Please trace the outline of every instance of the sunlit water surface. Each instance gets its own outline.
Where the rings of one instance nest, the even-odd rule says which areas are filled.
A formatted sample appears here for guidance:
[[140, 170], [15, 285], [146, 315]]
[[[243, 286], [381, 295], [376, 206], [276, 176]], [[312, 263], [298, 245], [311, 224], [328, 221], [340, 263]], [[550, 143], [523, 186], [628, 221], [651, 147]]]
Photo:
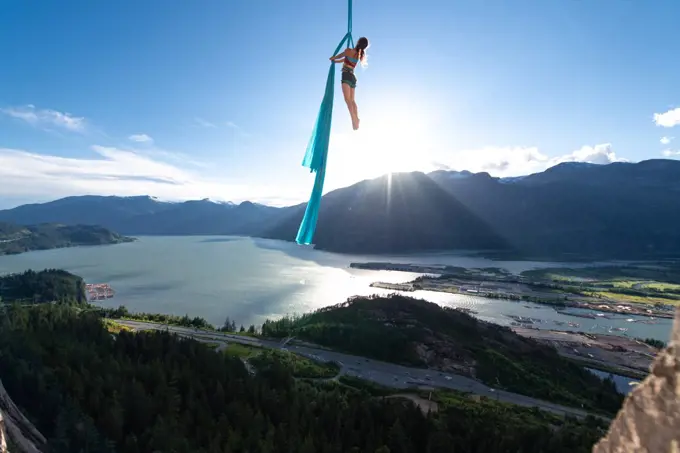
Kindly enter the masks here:
[[[105, 306], [125, 305], [132, 311], [159, 312], [203, 317], [219, 326], [227, 316], [245, 325], [262, 323], [266, 318], [275, 318], [288, 314], [299, 313], [342, 302], [352, 295], [386, 294], [392, 291], [369, 287], [371, 281], [402, 282], [415, 278], [416, 274], [400, 272], [356, 270], [348, 267], [351, 262], [378, 261], [430, 264], [446, 264], [464, 267], [500, 267], [516, 273], [529, 269], [544, 267], [578, 266], [574, 264], [519, 261], [494, 261], [484, 258], [451, 254], [384, 256], [341, 255], [319, 251], [287, 242], [237, 237], [142, 237], [134, 243], [97, 247], [83, 247], [34, 252], [11, 256], [0, 256], [0, 274], [23, 271], [27, 269], [62, 268], [81, 276], [89, 283], [110, 283], [116, 291], [115, 298], [101, 303]], [[465, 307], [476, 311], [481, 319], [506, 325], [513, 321], [507, 315], [519, 315], [545, 320], [538, 327], [567, 330], [581, 330], [605, 333], [613, 327], [626, 327], [628, 336], [656, 338], [667, 342], [672, 320], [657, 320], [658, 324], [643, 324], [622, 319], [612, 320], [576, 318], [558, 314], [551, 308], [535, 304], [425, 291], [406, 294], [444, 305]], [[580, 323], [579, 329], [554, 325], [554, 320]], [[632, 316], [628, 319], [649, 319]]]

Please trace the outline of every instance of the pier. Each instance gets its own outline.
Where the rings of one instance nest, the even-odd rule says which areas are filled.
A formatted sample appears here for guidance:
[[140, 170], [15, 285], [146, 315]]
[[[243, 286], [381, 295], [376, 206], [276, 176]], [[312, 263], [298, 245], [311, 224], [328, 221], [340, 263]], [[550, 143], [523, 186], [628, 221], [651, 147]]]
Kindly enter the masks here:
[[378, 282], [370, 283], [370, 287], [374, 287], [391, 290], [401, 291], [405, 291], [410, 292], [415, 291], [414, 285], [410, 283], [396, 283]]

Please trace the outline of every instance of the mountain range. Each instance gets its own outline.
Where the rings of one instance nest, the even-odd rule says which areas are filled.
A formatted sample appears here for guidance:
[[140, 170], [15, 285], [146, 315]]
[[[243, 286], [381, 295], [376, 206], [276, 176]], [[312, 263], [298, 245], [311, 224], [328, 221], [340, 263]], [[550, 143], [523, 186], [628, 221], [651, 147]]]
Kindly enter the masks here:
[[[680, 160], [653, 159], [635, 163], [620, 162], [602, 165], [573, 162], [559, 164], [542, 172], [520, 177], [498, 178], [482, 173], [448, 171], [397, 173], [365, 181], [327, 193], [322, 200], [315, 241], [316, 248], [344, 253], [393, 253], [458, 249], [507, 251], [528, 256], [554, 257], [574, 255], [607, 258], [631, 258], [680, 256]], [[25, 205], [0, 212], [0, 220], [26, 225], [49, 223], [100, 225], [126, 235], [242, 235], [293, 241], [306, 204], [279, 208], [248, 202], [236, 204], [199, 200], [177, 203], [160, 201], [152, 197], [74, 196], [46, 203]]]

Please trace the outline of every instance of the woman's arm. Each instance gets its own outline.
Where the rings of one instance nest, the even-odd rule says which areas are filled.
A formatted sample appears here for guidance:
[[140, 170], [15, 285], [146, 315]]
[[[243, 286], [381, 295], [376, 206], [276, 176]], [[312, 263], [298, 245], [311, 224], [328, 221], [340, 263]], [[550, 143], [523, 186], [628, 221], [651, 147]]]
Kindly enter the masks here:
[[329, 59], [334, 62], [337, 63], [341, 62], [343, 61], [345, 56], [346, 56], [346, 50], [339, 54], [331, 57]]

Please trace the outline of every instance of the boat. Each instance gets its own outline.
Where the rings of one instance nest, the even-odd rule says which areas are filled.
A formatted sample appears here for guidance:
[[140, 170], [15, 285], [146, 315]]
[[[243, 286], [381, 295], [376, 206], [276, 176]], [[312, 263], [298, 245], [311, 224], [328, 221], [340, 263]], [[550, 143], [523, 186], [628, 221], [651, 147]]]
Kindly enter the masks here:
[[596, 319], [597, 317], [596, 316], [592, 314], [582, 313], [571, 312], [563, 310], [555, 310], [560, 314], [570, 316], [585, 318], [592, 319]]
[[610, 327], [609, 331], [615, 331], [626, 332], [628, 329], [629, 328], [621, 327]]

